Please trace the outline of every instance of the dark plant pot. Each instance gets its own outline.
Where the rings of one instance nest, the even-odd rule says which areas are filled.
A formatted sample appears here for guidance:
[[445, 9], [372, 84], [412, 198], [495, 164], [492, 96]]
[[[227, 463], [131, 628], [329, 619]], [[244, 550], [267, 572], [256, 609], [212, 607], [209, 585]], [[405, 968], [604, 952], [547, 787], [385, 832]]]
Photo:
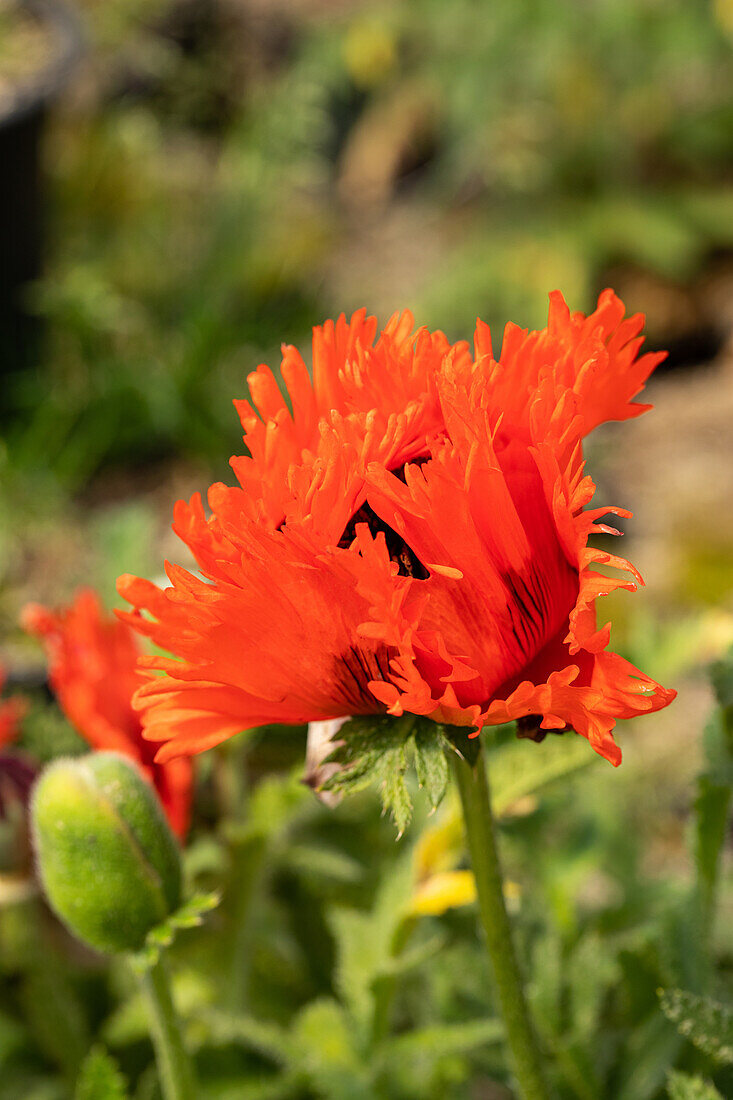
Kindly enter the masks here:
[[[40, 148], [44, 122], [48, 107], [57, 98], [81, 53], [82, 40], [79, 22], [74, 12], [60, 0], [22, 0], [19, 6], [41, 20], [52, 33], [52, 51], [48, 63], [19, 88], [6, 110], [0, 107], [0, 375], [4, 376], [33, 362], [38, 344], [38, 323], [27, 311], [24, 300], [25, 286], [40, 275], [43, 255], [43, 193]], [[4, 404], [0, 384], [0, 407]]]

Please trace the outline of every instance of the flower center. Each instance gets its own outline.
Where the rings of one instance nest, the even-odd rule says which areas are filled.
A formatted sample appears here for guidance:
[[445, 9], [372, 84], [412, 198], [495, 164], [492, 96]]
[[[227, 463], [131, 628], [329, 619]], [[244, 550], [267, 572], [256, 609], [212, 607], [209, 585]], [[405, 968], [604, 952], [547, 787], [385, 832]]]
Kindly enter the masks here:
[[[390, 559], [398, 565], [398, 575], [424, 581], [429, 578], [430, 574], [414, 551], [394, 529], [375, 513], [366, 500], [346, 526], [338, 544], [342, 548], [348, 548], [356, 536], [356, 524], [367, 523], [372, 536], [383, 533]], [[428, 460], [430, 456], [423, 456], [404, 464], [391, 472], [404, 483], [406, 482], [405, 470], [407, 465], [413, 464], [419, 466]]]

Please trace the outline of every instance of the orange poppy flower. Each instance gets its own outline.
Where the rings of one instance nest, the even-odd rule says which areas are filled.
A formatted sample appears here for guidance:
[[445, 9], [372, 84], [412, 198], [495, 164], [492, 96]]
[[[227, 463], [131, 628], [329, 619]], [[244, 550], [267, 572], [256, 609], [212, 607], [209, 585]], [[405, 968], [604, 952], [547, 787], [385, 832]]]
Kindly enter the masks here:
[[[22, 700], [15, 698], [0, 702], [0, 748], [2, 748], [15, 740], [19, 732], [19, 723], [25, 711], [25, 705]], [[8, 677], [4, 666], [0, 663], [0, 693]]]
[[[193, 552], [203, 577], [167, 565], [170, 586], [162, 590], [142, 578], [121, 577], [118, 590], [137, 609], [123, 617], [176, 658], [145, 657], [151, 678], [136, 694], [148, 738], [163, 742], [157, 760], [199, 752], [246, 728], [269, 722], [298, 723], [366, 713], [415, 714], [474, 729], [518, 719], [524, 736], [543, 737], [542, 730], [573, 728], [614, 765], [622, 758], [611, 732], [616, 720], [661, 709], [675, 696], [608, 649], [610, 625], [596, 629], [595, 599], [618, 588], [633, 590], [641, 579], [629, 562], [587, 544], [592, 532], [617, 533], [599, 520], [618, 508], [586, 509], [596, 488], [584, 469], [582, 438], [603, 420], [632, 418], [649, 407], [631, 402], [663, 355], [640, 354], [642, 315], [624, 319], [624, 306], [612, 291], [604, 291], [593, 314], [570, 313], [560, 293], [551, 294], [548, 327], [531, 332], [507, 325], [500, 358], [493, 359], [489, 329], [478, 321], [473, 348], [422, 329], [415, 333], [410, 313], [393, 317], [375, 343], [376, 321], [362, 312], [314, 330], [312, 380], [297, 349], [284, 347], [281, 371], [289, 392], [290, 409], [268, 367], [261, 366], [249, 379], [251, 402], [236, 402], [250, 455], [231, 459], [239, 487], [211, 486], [208, 519], [198, 495], [176, 506], [174, 529]], [[623, 575], [610, 579], [595, 566], [611, 566]]]
[[92, 590], [82, 590], [69, 607], [53, 611], [36, 604], [28, 605], [23, 612], [22, 623], [25, 629], [43, 640], [49, 662], [49, 680], [60, 706], [69, 721], [93, 749], [117, 751], [135, 760], [155, 787], [174, 832], [183, 839], [189, 826], [192, 789], [191, 760], [181, 759], [162, 764], [154, 762], [154, 746], [142, 736], [141, 722], [130, 701], [142, 680], [136, 666], [141, 652], [139, 640], [132, 630], [113, 616], [104, 613], [97, 595]]

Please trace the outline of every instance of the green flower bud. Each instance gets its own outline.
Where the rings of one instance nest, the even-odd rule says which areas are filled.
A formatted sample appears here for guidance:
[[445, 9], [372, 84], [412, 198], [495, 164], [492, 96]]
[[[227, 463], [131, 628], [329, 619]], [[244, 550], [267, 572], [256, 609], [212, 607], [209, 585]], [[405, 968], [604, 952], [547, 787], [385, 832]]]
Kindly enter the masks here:
[[131, 760], [114, 753], [96, 753], [78, 759], [62, 759], [48, 766], [37, 783], [32, 796], [32, 827], [39, 872], [48, 900], [59, 917], [77, 937], [103, 952], [135, 951], [141, 948], [148, 932], [167, 917], [180, 904], [181, 882], [180, 852], [155, 793]]

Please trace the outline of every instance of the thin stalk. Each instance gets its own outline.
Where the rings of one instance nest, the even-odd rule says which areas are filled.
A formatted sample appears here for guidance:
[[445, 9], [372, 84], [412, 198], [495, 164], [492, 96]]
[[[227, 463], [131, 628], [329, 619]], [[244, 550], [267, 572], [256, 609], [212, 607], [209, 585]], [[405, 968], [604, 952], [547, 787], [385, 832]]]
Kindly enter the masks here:
[[196, 1087], [193, 1066], [184, 1045], [180, 1023], [172, 1000], [169, 975], [164, 959], [160, 957], [156, 963], [141, 974], [141, 984], [148, 1006], [153, 1041], [162, 1093], [165, 1100], [196, 1100]]
[[476, 882], [480, 914], [488, 951], [491, 968], [505, 1026], [515, 1076], [522, 1100], [548, 1100], [550, 1096], [542, 1068], [536, 1035], [530, 1018], [504, 900], [502, 872], [498, 852], [483, 750], [480, 750], [474, 767], [455, 753], [450, 753], [461, 799], [469, 850]]

